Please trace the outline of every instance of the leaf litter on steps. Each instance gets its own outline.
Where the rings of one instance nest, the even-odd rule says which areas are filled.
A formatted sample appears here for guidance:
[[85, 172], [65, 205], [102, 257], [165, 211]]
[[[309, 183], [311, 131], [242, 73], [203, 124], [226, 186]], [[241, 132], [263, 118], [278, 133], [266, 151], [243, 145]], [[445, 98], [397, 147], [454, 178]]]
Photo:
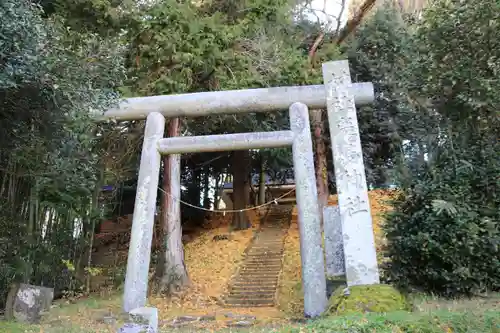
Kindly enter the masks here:
[[[240, 231], [230, 231], [231, 214], [214, 214], [204, 223], [203, 227], [192, 228], [186, 232], [191, 236], [185, 238], [185, 261], [192, 284], [189, 288], [169, 298], [163, 296], [151, 295], [148, 302], [152, 305], [158, 307], [161, 321], [166, 322], [177, 316], [196, 315], [217, 315], [217, 321], [206, 325], [221, 327], [228, 321], [222, 314], [229, 312], [237, 314], [246, 314], [256, 316], [257, 320], [265, 322], [289, 316], [301, 316], [303, 310], [302, 301], [300, 266], [300, 250], [296, 211], [296, 207], [292, 214], [292, 224], [285, 240], [284, 263], [283, 270], [281, 274], [277, 308], [231, 309], [224, 308], [218, 303], [225, 292], [231, 278], [244, 258], [244, 253], [260, 224], [260, 217], [256, 212], [250, 211], [248, 215], [252, 225], [251, 229]], [[384, 201], [391, 198], [393, 191], [381, 190], [376, 190], [369, 193], [372, 214], [377, 247], [383, 242], [380, 227], [382, 223], [381, 213], [388, 211], [391, 207]], [[329, 205], [337, 204], [337, 196], [330, 196]], [[230, 235], [229, 239], [213, 240], [222, 235]]]

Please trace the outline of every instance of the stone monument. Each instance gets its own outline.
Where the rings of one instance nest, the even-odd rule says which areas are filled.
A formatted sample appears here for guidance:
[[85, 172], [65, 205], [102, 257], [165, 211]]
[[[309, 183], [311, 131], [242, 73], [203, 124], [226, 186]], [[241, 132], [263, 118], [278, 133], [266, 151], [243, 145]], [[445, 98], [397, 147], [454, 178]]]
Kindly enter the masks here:
[[8, 294], [5, 315], [6, 319], [11, 320], [15, 320], [21, 322], [30, 323], [30, 324], [39, 322], [43, 313], [44, 312], [50, 309], [54, 295], [54, 292], [52, 288], [43, 287], [26, 284], [14, 284]]

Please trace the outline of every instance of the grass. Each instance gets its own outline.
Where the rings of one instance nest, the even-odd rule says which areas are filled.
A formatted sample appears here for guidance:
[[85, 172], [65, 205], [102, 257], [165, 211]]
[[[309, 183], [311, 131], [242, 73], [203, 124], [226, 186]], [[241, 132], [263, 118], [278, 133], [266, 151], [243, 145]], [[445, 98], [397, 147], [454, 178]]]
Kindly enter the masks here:
[[431, 313], [416, 313], [400, 312], [390, 313], [385, 315], [373, 314], [362, 316], [351, 316], [326, 319], [308, 324], [302, 327], [290, 328], [285, 328], [279, 332], [305, 332], [372, 333], [388, 333], [403, 332], [426, 333], [485, 333], [489, 332], [493, 333], [500, 332], [500, 312], [496, 311], [486, 311], [480, 315], [464, 312], [439, 311]]
[[[248, 329], [230, 329], [208, 328], [197, 332], [235, 332], [262, 333], [266, 332], [285, 333], [303, 333], [307, 332], [324, 333], [397, 333], [500, 333], [500, 294], [493, 294], [487, 297], [468, 299], [447, 300], [427, 295], [417, 295], [413, 296], [414, 312], [396, 312], [384, 314], [372, 314], [333, 317], [311, 321], [304, 324], [295, 324], [289, 321], [267, 322], [260, 321], [259, 325]], [[98, 322], [98, 318], [104, 314], [117, 311], [119, 307], [119, 297], [110, 297], [105, 299], [93, 298], [84, 299], [74, 304], [63, 304], [53, 309], [40, 325], [26, 325], [10, 322], [0, 322], [0, 333], [73, 333], [116, 332], [120, 323], [113, 325], [107, 325]], [[170, 328], [163, 328], [160, 333], [175, 332], [189, 333], [195, 329], [174, 330]]]

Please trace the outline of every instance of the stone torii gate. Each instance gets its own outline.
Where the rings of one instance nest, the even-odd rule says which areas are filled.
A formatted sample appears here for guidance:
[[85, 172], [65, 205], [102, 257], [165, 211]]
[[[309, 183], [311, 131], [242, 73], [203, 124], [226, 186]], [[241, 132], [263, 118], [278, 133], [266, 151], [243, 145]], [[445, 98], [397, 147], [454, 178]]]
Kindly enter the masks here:
[[[318, 317], [327, 307], [325, 268], [313, 157], [308, 109], [327, 109], [333, 150], [335, 174], [339, 200], [339, 220], [325, 220], [325, 224], [340, 221], [344, 254], [342, 258], [348, 285], [366, 285], [379, 283], [379, 278], [368, 195], [355, 105], [370, 104], [374, 99], [372, 83], [359, 83], [351, 84], [348, 61], [336, 61], [323, 64], [324, 85], [300, 86], [184, 94], [125, 99], [117, 108], [106, 111], [101, 119], [132, 120], [147, 118], [139, 173], [127, 267], [124, 295], [124, 309], [126, 313], [146, 305], [152, 237], [161, 159], [161, 155], [194, 152], [225, 151], [292, 146], [299, 222], [302, 279], [304, 294], [304, 310], [307, 317]], [[290, 130], [267, 132], [164, 138], [165, 118], [276, 111], [290, 109]], [[171, 175], [172, 195], [178, 202], [170, 208], [169, 217], [180, 219], [180, 175], [178, 167]]]

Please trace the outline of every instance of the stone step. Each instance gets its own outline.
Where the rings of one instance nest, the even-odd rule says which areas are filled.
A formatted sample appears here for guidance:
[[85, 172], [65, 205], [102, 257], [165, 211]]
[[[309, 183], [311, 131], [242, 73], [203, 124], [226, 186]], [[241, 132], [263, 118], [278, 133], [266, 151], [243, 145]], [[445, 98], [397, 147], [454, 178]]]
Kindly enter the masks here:
[[269, 264], [263, 264], [247, 263], [243, 263], [240, 269], [262, 269], [267, 270], [267, 269], [271, 270], [275, 270], [276, 269], [281, 270], [282, 266], [281, 262], [277, 263]]
[[273, 303], [275, 302], [274, 298], [274, 294], [268, 294], [266, 295], [229, 295], [226, 299], [226, 303], [240, 303], [244, 302], [261, 303]]
[[271, 270], [269, 271], [281, 270], [282, 266], [281, 264], [272, 265], [260, 264], [245, 264], [240, 268], [240, 272], [242, 270], [246, 271], [249, 270], [264, 270], [266, 271]]
[[231, 284], [230, 289], [234, 287], [235, 288], [267, 288], [276, 287], [278, 284], [278, 279], [276, 278], [277, 279], [264, 281], [261, 279], [251, 280], [234, 280]]
[[271, 304], [271, 302], [267, 303], [254, 303], [256, 302], [251, 303], [245, 302], [246, 303], [239, 302], [241, 303], [226, 303], [224, 306], [227, 308], [273, 308], [275, 304], [274, 305], [274, 300]]
[[282, 235], [278, 236], [275, 237], [279, 238], [279, 240], [269, 239], [262, 239], [258, 240], [258, 239], [253, 242], [252, 246], [264, 245], [269, 246], [275, 246], [279, 247], [283, 244], [283, 240], [284, 236], [280, 236]]
[[278, 277], [277, 277], [273, 279], [264, 279], [260, 278], [256, 279], [237, 279], [233, 281], [232, 286], [244, 287], [248, 286], [249, 287], [264, 286], [266, 287], [277, 286], [278, 282]]
[[279, 246], [282, 244], [283, 244], [283, 236], [276, 236], [281, 239], [277, 240], [271, 239], [257, 239], [253, 242], [252, 246], [260, 245], [263, 244], [267, 245], [272, 246], [272, 245]]
[[282, 235], [286, 233], [283, 229], [287, 227], [281, 226], [278, 228], [274, 229], [262, 229], [257, 235], [256, 239], [260, 238], [271, 239], [276, 239], [275, 237]]
[[262, 285], [251, 285], [241, 286], [237, 285], [239, 286], [234, 286], [229, 289], [229, 292], [275, 292], [276, 290], [275, 285], [268, 286]]
[[267, 252], [262, 250], [258, 250], [253, 251], [249, 251], [247, 254], [247, 258], [245, 259], [252, 259], [266, 260], [274, 259], [272, 260], [281, 259], [282, 255], [282, 251], [271, 251]]
[[[270, 246], [268, 247], [259, 245], [254, 248], [248, 250], [247, 255], [252, 254], [256, 254], [277, 255], [281, 255], [283, 251], [283, 246]], [[263, 257], [264, 260], [268, 257]]]
[[[283, 250], [279, 248], [256, 248], [252, 249], [249, 249], [247, 253], [247, 256], [256, 255], [269, 255], [280, 256], [283, 252]], [[261, 257], [264, 259], [269, 258], [266, 256]]]
[[281, 266], [282, 264], [282, 256], [273, 256], [272, 261], [263, 261], [263, 258], [260, 256], [252, 256], [243, 262], [242, 265], [247, 265], [270, 266]]
[[264, 275], [260, 276], [256, 276], [251, 278], [240, 279], [236, 279], [233, 281], [233, 285], [254, 285], [269, 286], [276, 285], [278, 282], [278, 275], [274, 276], [276, 277], [271, 277]]
[[281, 239], [279, 241], [271, 240], [255, 240], [255, 242], [251, 245], [254, 246], [264, 245], [269, 246], [274, 246], [278, 247], [282, 246], [284, 236], [277, 236]]
[[240, 268], [237, 276], [232, 279], [228, 287], [228, 292], [224, 298], [226, 307], [271, 307], [275, 306], [275, 297], [277, 289], [279, 277], [282, 269], [282, 258], [284, 250], [284, 239], [287, 234], [287, 230], [290, 223], [291, 214], [291, 206], [289, 207], [271, 208], [257, 236], [247, 249], [245, 259]]
[[281, 262], [282, 258], [282, 254], [278, 255], [272, 254], [274, 255], [265, 255], [263, 252], [262, 254], [256, 255], [247, 256], [246, 261], [245, 259], [244, 263], [250, 262], [253, 263], [257, 262], [258, 263], [265, 262], [264, 260], [279, 262]]
[[281, 271], [280, 267], [272, 269], [271, 268], [263, 267], [257, 267], [255, 268], [241, 268], [239, 272], [240, 275], [244, 274], [249, 275], [247, 274], [253, 275], [253, 273], [266, 273], [271, 274], [278, 273]]
[[274, 274], [270, 274], [266, 272], [262, 272], [264, 273], [254, 274], [250, 273], [237, 275], [233, 280], [233, 282], [261, 282], [263, 283], [272, 282], [278, 278], [279, 276], [279, 271]]
[[270, 272], [281, 271], [282, 267], [281, 265], [272, 265], [274, 266], [266, 265], [244, 265], [240, 268], [239, 272], [243, 272], [247, 273], [248, 272], [257, 271], [262, 272], [262, 271], [266, 272]]
[[247, 257], [245, 261], [243, 262], [252, 261], [262, 261], [266, 259], [271, 260], [282, 260], [282, 254], [273, 253], [269, 253], [261, 252], [259, 253], [254, 253], [251, 255], [247, 255]]
[[275, 278], [279, 276], [280, 272], [281, 271], [277, 270], [272, 272], [268, 271], [248, 271], [244, 272], [240, 271], [240, 274], [237, 276], [240, 278], [244, 278], [248, 277], [252, 279], [252, 280], [259, 279], [266, 279], [270, 280]]
[[265, 261], [256, 261], [258, 260], [252, 261], [246, 261], [242, 264], [244, 268], [246, 266], [255, 267], [261, 267], [259, 266], [268, 267], [281, 267], [282, 265], [281, 257], [279, 260], [273, 261], [263, 262]]
[[226, 306], [228, 305], [234, 307], [245, 307], [262, 306], [266, 306], [273, 307], [275, 303], [274, 299], [247, 299], [231, 298], [227, 298], [225, 301]]
[[255, 246], [256, 245], [265, 244], [270, 246], [272, 245], [279, 246], [284, 243], [282, 239], [278, 240], [269, 239], [256, 239], [253, 245]]
[[261, 265], [280, 266], [281, 268], [282, 262], [281, 256], [280, 258], [272, 259], [260, 259], [260, 258], [257, 260], [248, 260], [244, 261], [243, 265]]
[[260, 256], [253, 256], [248, 258], [240, 265], [244, 266], [248, 265], [254, 267], [281, 267], [282, 265], [282, 255], [278, 256], [273, 256], [271, 261], [264, 261], [264, 259]]
[[268, 291], [271, 289], [276, 290], [278, 284], [277, 281], [274, 283], [269, 284], [257, 283], [246, 283], [248, 284], [237, 283], [233, 284], [229, 289], [230, 290], [260, 290], [264, 290]]
[[273, 275], [273, 276], [278, 275], [281, 270], [277, 269], [278, 270], [261, 270], [257, 269], [251, 270], [245, 270], [241, 269], [235, 277], [236, 278], [240, 278], [249, 277], [247, 278], [256, 277], [258, 276], [259, 278], [266, 274], [270, 276]]
[[276, 291], [272, 292], [266, 291], [268, 292], [230, 292], [227, 297], [227, 298], [238, 299], [274, 299], [275, 293], [275, 292]]
[[281, 266], [276, 266], [272, 267], [268, 266], [264, 266], [260, 265], [262, 266], [249, 266], [251, 267], [245, 266], [241, 267], [239, 271], [239, 274], [251, 274], [254, 272], [277, 272], [281, 271]]
[[272, 259], [281, 258], [283, 252], [282, 250], [274, 249], [275, 250], [267, 249], [250, 249], [247, 253], [245, 259], [250, 258], [255, 259], [252, 257], [257, 257], [260, 259]]
[[281, 264], [282, 260], [282, 256], [264, 257], [258, 257], [250, 256], [252, 257], [247, 257], [243, 262], [243, 263], [258, 264]]
[[243, 262], [246, 263], [275, 263], [280, 262], [281, 264], [282, 258], [281, 254], [279, 257], [278, 255], [274, 256], [264, 256], [266, 257], [258, 256], [248, 256], [247, 254], [247, 256]]
[[268, 272], [270, 271], [253, 271], [249, 272], [245, 272], [243, 275], [241, 272], [237, 278], [239, 280], [245, 280], [243, 279], [252, 280], [260, 279], [267, 280], [271, 280], [276, 278], [280, 276], [279, 275], [280, 271]]

